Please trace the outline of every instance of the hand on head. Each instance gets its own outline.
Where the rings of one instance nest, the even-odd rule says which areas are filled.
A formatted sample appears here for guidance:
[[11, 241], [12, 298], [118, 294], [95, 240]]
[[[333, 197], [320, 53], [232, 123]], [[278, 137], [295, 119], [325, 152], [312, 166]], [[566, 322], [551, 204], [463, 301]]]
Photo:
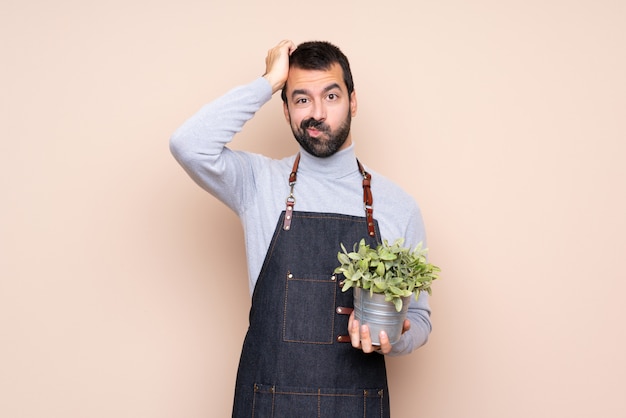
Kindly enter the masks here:
[[264, 76], [269, 82], [272, 87], [272, 93], [274, 93], [283, 87], [287, 79], [289, 71], [289, 57], [297, 47], [291, 40], [284, 40], [268, 51], [266, 58], [266, 70]]

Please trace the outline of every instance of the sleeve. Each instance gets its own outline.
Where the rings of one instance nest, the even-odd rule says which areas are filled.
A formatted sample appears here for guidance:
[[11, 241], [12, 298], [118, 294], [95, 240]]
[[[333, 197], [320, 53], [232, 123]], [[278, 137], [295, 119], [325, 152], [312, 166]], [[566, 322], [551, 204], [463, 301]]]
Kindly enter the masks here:
[[[409, 354], [426, 343], [429, 335], [432, 330], [432, 325], [430, 319], [431, 310], [429, 304], [429, 295], [425, 292], [420, 292], [418, 299], [411, 298], [407, 316], [411, 323], [411, 328], [403, 334], [401, 338], [397, 343], [393, 345], [392, 350], [389, 354], [391, 356], [397, 356]], [[424, 224], [419, 208], [416, 203], [405, 235], [405, 245], [414, 248], [420, 243], [426, 248], [426, 237]]]
[[175, 158], [188, 174], [198, 185], [223, 202], [234, 211], [240, 215], [248, 195], [254, 192], [254, 177], [252, 160], [256, 157], [251, 153], [233, 151], [226, 146], [233, 138], [264, 104], [272, 98], [271, 87], [265, 78], [261, 77], [251, 83], [231, 90], [223, 96], [204, 106], [172, 134], [170, 141], [170, 150]]

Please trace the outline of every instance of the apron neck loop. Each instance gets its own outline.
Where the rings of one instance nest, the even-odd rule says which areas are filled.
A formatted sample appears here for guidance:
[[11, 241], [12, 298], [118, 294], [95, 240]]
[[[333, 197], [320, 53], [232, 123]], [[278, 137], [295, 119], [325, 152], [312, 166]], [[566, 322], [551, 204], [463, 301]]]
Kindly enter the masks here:
[[[359, 171], [363, 177], [363, 199], [364, 207], [368, 230], [368, 235], [371, 237], [376, 237], [375, 226], [373, 215], [373, 196], [371, 190], [371, 176], [362, 166], [358, 159], [356, 160]], [[293, 193], [297, 178], [297, 174], [300, 158], [300, 153], [298, 153], [295, 159], [292, 170], [289, 176], [290, 193], [286, 200], [286, 212], [283, 224], [283, 230], [287, 231], [290, 229], [293, 212], [296, 200]]]

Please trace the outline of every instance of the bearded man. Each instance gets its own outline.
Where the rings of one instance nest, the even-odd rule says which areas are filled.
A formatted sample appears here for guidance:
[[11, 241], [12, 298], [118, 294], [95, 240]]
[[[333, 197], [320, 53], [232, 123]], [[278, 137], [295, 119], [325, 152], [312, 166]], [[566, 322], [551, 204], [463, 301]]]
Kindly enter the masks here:
[[[364, 238], [372, 247], [386, 239], [391, 242], [402, 237], [411, 248], [426, 240], [421, 213], [414, 199], [389, 180], [364, 166], [356, 157], [350, 127], [357, 110], [357, 99], [348, 59], [338, 48], [327, 42], [306, 42], [297, 46], [285, 39], [267, 53], [265, 74], [247, 85], [238, 87], [202, 108], [173, 134], [170, 144], [173, 155], [198, 184], [233, 210], [240, 217], [244, 230], [252, 302], [249, 327], [241, 354], [234, 399], [233, 417], [300, 416], [333, 417], [389, 417], [389, 398], [384, 356], [408, 354], [425, 343], [431, 330], [428, 295], [424, 293], [411, 302], [400, 340], [392, 346], [385, 332], [380, 333], [380, 345], [373, 345], [368, 327], [354, 320], [352, 290], [341, 292], [341, 278], [334, 274], [341, 242], [348, 247]], [[227, 145], [260, 108], [280, 89], [284, 115], [300, 148], [298, 154], [279, 160], [250, 152], [230, 150]]]

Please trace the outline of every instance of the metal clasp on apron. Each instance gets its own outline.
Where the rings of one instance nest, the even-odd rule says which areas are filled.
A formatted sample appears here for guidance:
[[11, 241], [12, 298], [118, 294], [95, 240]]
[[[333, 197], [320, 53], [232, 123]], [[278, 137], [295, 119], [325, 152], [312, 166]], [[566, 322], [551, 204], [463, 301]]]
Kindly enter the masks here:
[[295, 160], [292, 171], [289, 178], [290, 193], [286, 200], [286, 211], [284, 220], [283, 225], [283, 229], [287, 231], [291, 228], [291, 222], [293, 215], [293, 209], [295, 205], [296, 200], [294, 194], [294, 187], [296, 183], [297, 175], [297, 171], [300, 158], [299, 152]]

